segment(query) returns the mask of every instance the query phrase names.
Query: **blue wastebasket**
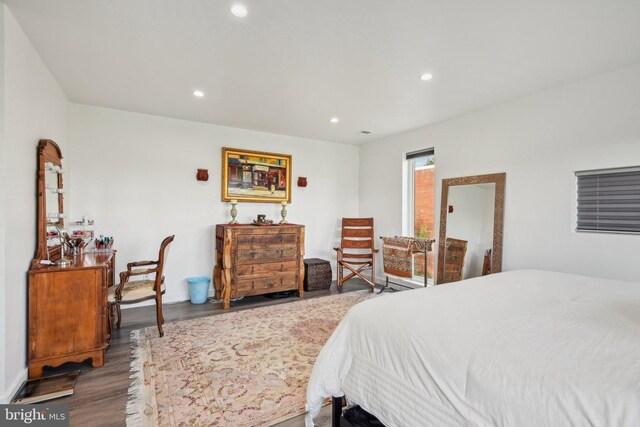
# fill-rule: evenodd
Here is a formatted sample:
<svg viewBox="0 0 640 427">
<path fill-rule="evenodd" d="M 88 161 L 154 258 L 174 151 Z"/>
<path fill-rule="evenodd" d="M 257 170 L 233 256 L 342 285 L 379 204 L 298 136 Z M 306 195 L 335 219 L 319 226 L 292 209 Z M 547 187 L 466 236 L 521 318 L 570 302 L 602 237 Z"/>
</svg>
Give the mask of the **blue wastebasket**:
<svg viewBox="0 0 640 427">
<path fill-rule="evenodd" d="M 189 285 L 189 289 L 191 301 L 192 304 L 202 304 L 207 301 L 210 278 L 202 276 L 203 277 L 193 277 L 186 279 Z"/>
</svg>

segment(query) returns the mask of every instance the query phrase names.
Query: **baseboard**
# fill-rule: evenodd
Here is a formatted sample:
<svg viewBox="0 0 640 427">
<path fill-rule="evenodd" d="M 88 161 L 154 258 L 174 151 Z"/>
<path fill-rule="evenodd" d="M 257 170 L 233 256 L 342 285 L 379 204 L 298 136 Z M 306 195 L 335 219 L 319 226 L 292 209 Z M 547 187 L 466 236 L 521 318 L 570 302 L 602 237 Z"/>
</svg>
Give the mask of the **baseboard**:
<svg viewBox="0 0 640 427">
<path fill-rule="evenodd" d="M 182 293 L 178 293 L 166 294 L 163 298 L 163 303 L 169 303 L 167 304 L 182 302 L 190 300 L 190 296 L 188 292 L 184 292 Z M 208 294 L 208 298 L 214 297 L 214 290 L 210 289 Z"/>
<path fill-rule="evenodd" d="M 163 304 L 170 304 L 182 302 L 191 300 L 188 293 L 181 293 L 177 293 L 165 294 L 163 297 Z M 141 307 L 152 305 L 156 305 L 154 300 L 148 300 L 140 303 L 123 305 L 120 307 L 124 310 L 132 308 Z M 208 294 L 208 298 L 214 298 L 214 292 L 212 288 Z"/>
<path fill-rule="evenodd" d="M 12 383 L 5 392 L 5 394 L 0 397 L 0 404 L 8 404 L 11 400 L 19 390 L 23 382 L 27 380 L 28 376 L 28 368 L 24 368 L 22 372 L 16 377 Z"/>
<path fill-rule="evenodd" d="M 163 304 L 169 304 L 182 302 L 190 300 L 190 296 L 187 289 L 185 292 L 178 292 L 168 293 L 163 296 Z M 152 299 L 148 301 L 144 301 L 138 304 L 122 305 L 122 309 L 125 310 L 130 308 L 134 308 L 147 306 L 156 304 Z M 215 294 L 213 288 L 210 288 L 208 298 L 213 298 Z M 336 273 L 332 267 L 332 282 L 336 282 Z M 378 280 L 376 284 L 380 284 Z M 383 281 L 382 285 L 384 285 Z"/>
<path fill-rule="evenodd" d="M 180 292 L 168 293 L 163 296 L 163 304 L 169 304 L 182 302 L 190 300 L 190 296 L 188 292 Z M 136 304 L 122 305 L 122 309 L 125 310 L 131 308 L 142 307 L 156 304 L 153 300 L 149 300 Z M 215 294 L 213 288 L 210 288 L 208 298 L 213 298 Z M 384 285 L 384 282 L 376 281 L 377 284 Z M 333 281 L 334 282 L 337 280 L 334 274 Z"/>
</svg>

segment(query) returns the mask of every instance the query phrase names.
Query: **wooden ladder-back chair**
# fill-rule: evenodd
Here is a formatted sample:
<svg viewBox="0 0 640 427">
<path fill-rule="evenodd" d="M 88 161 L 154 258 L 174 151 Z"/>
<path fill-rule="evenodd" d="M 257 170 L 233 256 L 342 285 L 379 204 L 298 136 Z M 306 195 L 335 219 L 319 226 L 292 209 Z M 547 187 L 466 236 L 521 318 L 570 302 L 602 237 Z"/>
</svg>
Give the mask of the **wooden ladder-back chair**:
<svg viewBox="0 0 640 427">
<path fill-rule="evenodd" d="M 341 291 L 343 283 L 352 278 L 357 276 L 364 280 L 371 285 L 372 291 L 375 286 L 375 255 L 379 251 L 375 249 L 374 230 L 374 218 L 342 218 L 342 230 L 340 247 L 334 249 L 337 253 L 337 286 L 339 291 Z M 361 274 L 367 269 L 371 269 L 371 280 Z M 344 275 L 345 268 L 351 272 L 347 276 Z"/>
<path fill-rule="evenodd" d="M 108 296 L 109 302 L 109 332 L 111 336 L 113 319 L 117 313 L 117 321 L 116 326 L 119 330 L 122 319 L 121 305 L 126 304 L 133 304 L 152 299 L 156 302 L 156 318 L 160 338 L 164 335 L 162 324 L 164 324 L 164 318 L 162 312 L 162 296 L 165 292 L 164 278 L 163 272 L 169 250 L 170 245 L 174 239 L 173 235 L 164 239 L 161 245 L 157 261 L 140 261 L 127 264 L 127 271 L 120 272 L 120 284 L 116 287 L 110 287 Z M 155 274 L 154 279 L 130 280 L 133 276 L 146 275 Z"/>
</svg>

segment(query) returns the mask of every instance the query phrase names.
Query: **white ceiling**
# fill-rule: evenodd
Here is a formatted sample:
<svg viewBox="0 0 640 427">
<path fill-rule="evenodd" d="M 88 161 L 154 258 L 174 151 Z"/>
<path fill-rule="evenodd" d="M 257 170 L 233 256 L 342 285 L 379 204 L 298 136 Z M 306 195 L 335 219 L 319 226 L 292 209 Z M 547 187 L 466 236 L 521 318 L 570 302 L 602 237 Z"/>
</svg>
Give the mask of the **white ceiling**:
<svg viewBox="0 0 640 427">
<path fill-rule="evenodd" d="M 229 13 L 233 0 L 4 0 L 68 96 L 74 102 L 296 136 L 356 144 L 425 125 L 470 111 L 621 67 L 640 62 L 640 0 L 294 0 L 237 0 L 247 6 L 250 15 L 240 20 Z M 418 77 L 424 72 L 433 72 L 434 80 L 423 83 Z M 192 94 L 195 88 L 205 91 L 205 98 L 197 99 Z M 338 125 L 328 122 L 333 115 L 340 118 Z M 359 132 L 366 129 L 372 132 L 368 137 Z"/>
</svg>

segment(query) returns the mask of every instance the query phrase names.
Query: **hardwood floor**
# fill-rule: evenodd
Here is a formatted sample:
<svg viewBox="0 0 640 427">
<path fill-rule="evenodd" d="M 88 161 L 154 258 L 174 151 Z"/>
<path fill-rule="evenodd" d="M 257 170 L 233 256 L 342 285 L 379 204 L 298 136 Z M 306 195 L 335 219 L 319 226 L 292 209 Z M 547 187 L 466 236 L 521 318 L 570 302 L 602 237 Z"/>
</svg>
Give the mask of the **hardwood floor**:
<svg viewBox="0 0 640 427">
<path fill-rule="evenodd" d="M 111 427 L 118 426 L 125 426 L 125 408 L 128 397 L 130 358 L 130 350 L 129 337 L 132 330 L 155 325 L 155 308 L 150 306 L 123 310 L 122 329 L 114 331 L 110 350 L 107 352 L 105 366 L 93 369 L 88 365 L 69 364 L 55 369 L 45 369 L 45 376 L 81 368 L 83 372 L 77 382 L 74 395 L 56 400 L 50 403 L 69 405 L 71 426 Z M 172 304 L 165 304 L 163 310 L 166 323 L 221 314 L 228 312 L 221 309 L 221 304 L 206 303 L 201 305 L 193 305 L 189 301 Z M 230 311 L 239 311 L 263 306 L 283 304 L 299 300 L 296 296 L 280 299 L 272 299 L 262 296 L 245 298 L 232 304 Z M 354 279 L 345 284 L 342 292 L 347 292 L 371 288 L 363 281 Z M 316 424 L 321 427 L 331 425 L 331 409 L 328 405 L 323 410 Z M 334 283 L 330 289 L 305 293 L 305 299 L 326 296 L 337 292 Z M 299 416 L 278 424 L 281 427 L 304 426 L 304 416 Z"/>
</svg>

